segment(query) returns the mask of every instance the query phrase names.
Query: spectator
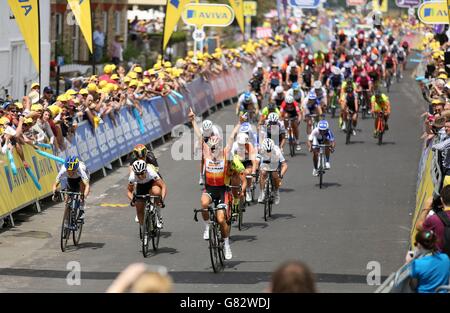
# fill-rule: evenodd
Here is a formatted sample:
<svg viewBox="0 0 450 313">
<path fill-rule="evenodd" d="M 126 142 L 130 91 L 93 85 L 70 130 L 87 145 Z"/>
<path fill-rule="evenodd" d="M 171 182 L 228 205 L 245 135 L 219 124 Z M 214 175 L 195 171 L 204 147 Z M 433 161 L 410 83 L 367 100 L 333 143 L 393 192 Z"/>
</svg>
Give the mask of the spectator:
<svg viewBox="0 0 450 313">
<path fill-rule="evenodd" d="M 101 29 L 100 25 L 97 25 L 95 30 L 93 34 L 93 39 L 95 48 L 94 51 L 94 59 L 96 63 L 98 63 L 102 60 L 103 56 L 103 51 L 105 44 L 105 36 Z"/>
<path fill-rule="evenodd" d="M 49 86 L 48 86 L 44 88 L 42 97 L 41 98 L 39 101 L 40 105 L 41 104 L 46 108 L 50 105 L 54 103 L 56 99 L 55 100 L 53 89 Z"/>
<path fill-rule="evenodd" d="M 172 291 L 172 279 L 168 274 L 166 268 L 161 266 L 149 266 L 143 263 L 135 263 L 130 265 L 123 271 L 119 275 L 107 290 L 106 293 L 123 293 L 127 292 L 132 293 L 168 293 Z"/>
<path fill-rule="evenodd" d="M 433 197 L 430 197 L 427 201 L 419 217 L 417 222 L 416 227 L 418 231 L 432 231 L 436 234 L 437 240 L 437 247 L 438 251 L 444 252 L 450 255 L 450 246 L 449 248 L 450 242 L 446 243 L 445 238 L 445 230 L 444 219 L 450 221 L 450 185 L 446 185 L 448 186 L 443 187 L 440 193 L 440 197 L 433 200 Z M 448 244 L 445 250 L 444 244 Z M 430 216 L 430 212 L 435 213 Z"/>
<path fill-rule="evenodd" d="M 299 261 L 288 261 L 284 263 L 273 273 L 271 281 L 270 290 L 273 293 L 316 293 L 316 288 L 313 274 L 305 264 Z"/>
<path fill-rule="evenodd" d="M 113 43 L 112 44 L 112 49 L 111 53 L 112 61 L 116 66 L 123 61 L 123 46 L 122 48 L 123 39 L 120 35 L 116 35 Z"/>
<path fill-rule="evenodd" d="M 411 288 L 419 293 L 434 293 L 439 286 L 449 285 L 450 263 L 449 257 L 446 254 L 438 252 L 438 249 L 436 245 L 437 239 L 436 234 L 432 231 L 421 230 L 416 233 L 415 240 L 415 244 L 416 249 L 413 258 L 408 255 L 406 260 L 409 264 L 409 271 L 411 278 L 410 284 Z M 446 290 L 441 290 L 440 293 L 446 293 Z"/>
</svg>

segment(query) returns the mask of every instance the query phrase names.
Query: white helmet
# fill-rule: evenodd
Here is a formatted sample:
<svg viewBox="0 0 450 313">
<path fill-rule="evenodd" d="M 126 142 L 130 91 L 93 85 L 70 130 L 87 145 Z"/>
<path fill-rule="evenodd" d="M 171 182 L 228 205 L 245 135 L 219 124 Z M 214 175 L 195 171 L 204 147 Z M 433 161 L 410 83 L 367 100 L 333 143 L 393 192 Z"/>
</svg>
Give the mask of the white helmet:
<svg viewBox="0 0 450 313">
<path fill-rule="evenodd" d="M 209 120 L 204 120 L 202 124 L 202 129 L 204 134 L 206 135 L 210 135 L 212 133 L 212 129 L 213 123 Z"/>
<path fill-rule="evenodd" d="M 322 88 L 322 84 L 321 81 L 317 80 L 316 80 L 313 85 L 315 89 L 319 89 Z"/>
<path fill-rule="evenodd" d="M 279 119 L 279 117 L 277 113 L 275 112 L 273 112 L 269 114 L 267 119 L 269 119 L 267 120 L 271 123 L 277 123 Z"/>
<path fill-rule="evenodd" d="M 147 166 L 146 162 L 143 160 L 137 160 L 132 164 L 133 172 L 136 174 L 140 174 L 144 172 L 146 170 Z"/>
<path fill-rule="evenodd" d="M 303 42 L 300 46 L 301 49 L 305 49 L 306 47 L 306 46 Z"/>
<path fill-rule="evenodd" d="M 257 68 L 262 68 L 263 67 L 263 63 L 261 62 L 257 62 Z"/>
<path fill-rule="evenodd" d="M 249 141 L 249 136 L 245 133 L 239 133 L 237 136 L 237 142 L 239 145 L 243 145 L 248 143 Z"/>
<path fill-rule="evenodd" d="M 339 75 L 341 73 L 339 68 L 335 66 L 332 68 L 332 73 L 335 75 Z"/>
<path fill-rule="evenodd" d="M 275 92 L 278 94 L 279 94 L 283 93 L 284 90 L 282 86 L 278 86 L 275 88 Z"/>
<path fill-rule="evenodd" d="M 262 148 L 264 152 L 271 152 L 273 149 L 275 145 L 272 139 L 268 138 L 267 138 L 263 141 L 262 146 Z"/>
<path fill-rule="evenodd" d="M 289 64 L 289 66 L 294 67 L 298 66 L 296 65 L 298 64 L 294 61 L 291 61 Z"/>
<path fill-rule="evenodd" d="M 288 95 L 287 97 L 286 95 L 285 102 L 289 104 L 290 104 L 294 102 L 294 98 L 290 95 Z"/>
</svg>

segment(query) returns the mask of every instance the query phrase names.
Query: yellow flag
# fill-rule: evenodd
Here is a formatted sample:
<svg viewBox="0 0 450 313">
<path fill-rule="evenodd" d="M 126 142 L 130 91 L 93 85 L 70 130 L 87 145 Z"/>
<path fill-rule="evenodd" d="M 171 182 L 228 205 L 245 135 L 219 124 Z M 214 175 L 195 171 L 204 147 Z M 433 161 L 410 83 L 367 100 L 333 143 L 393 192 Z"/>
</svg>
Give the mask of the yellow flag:
<svg viewBox="0 0 450 313">
<path fill-rule="evenodd" d="M 27 47 L 30 52 L 38 73 L 40 73 L 40 29 L 38 0 L 30 0 L 26 1 L 16 0 L 8 0 L 11 10 L 14 16 L 22 35 L 23 36 Z"/>
<path fill-rule="evenodd" d="M 191 2 L 190 0 L 167 0 L 166 11 L 164 31 L 163 45 L 163 49 L 165 49 L 174 30 L 181 16 L 183 9 L 185 5 Z"/>
<path fill-rule="evenodd" d="M 238 23 L 240 27 L 242 32 L 244 33 L 244 1 L 242 0 L 229 0 L 232 7 L 235 13 L 236 18 Z"/>
<path fill-rule="evenodd" d="M 89 49 L 91 53 L 93 53 L 92 46 L 92 30 L 91 15 L 91 11 L 90 0 L 67 0 L 69 4 L 79 26 L 85 39 Z"/>
</svg>

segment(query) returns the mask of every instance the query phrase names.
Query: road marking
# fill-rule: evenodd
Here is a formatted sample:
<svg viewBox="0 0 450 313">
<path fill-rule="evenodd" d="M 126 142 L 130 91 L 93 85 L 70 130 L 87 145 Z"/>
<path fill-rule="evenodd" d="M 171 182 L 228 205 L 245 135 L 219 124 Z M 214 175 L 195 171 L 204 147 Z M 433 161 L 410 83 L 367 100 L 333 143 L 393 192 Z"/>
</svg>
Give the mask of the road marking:
<svg viewBox="0 0 450 313">
<path fill-rule="evenodd" d="M 103 207 L 127 207 L 130 205 L 128 204 L 115 204 L 107 203 L 103 203 L 98 206 Z"/>
</svg>

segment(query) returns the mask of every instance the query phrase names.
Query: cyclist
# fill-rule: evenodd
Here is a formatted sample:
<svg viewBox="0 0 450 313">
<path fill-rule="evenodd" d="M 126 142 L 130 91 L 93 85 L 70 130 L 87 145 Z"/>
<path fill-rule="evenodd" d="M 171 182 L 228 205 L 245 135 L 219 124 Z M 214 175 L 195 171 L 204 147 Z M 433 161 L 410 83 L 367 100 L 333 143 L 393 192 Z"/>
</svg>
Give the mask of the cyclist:
<svg viewBox="0 0 450 313">
<path fill-rule="evenodd" d="M 238 102 L 236 108 L 236 115 L 240 116 L 246 112 L 248 112 L 254 116 L 257 116 L 258 112 L 258 101 L 256 95 L 249 91 L 246 91 L 239 97 Z"/>
<path fill-rule="evenodd" d="M 357 123 L 358 111 L 358 104 L 359 106 L 357 94 L 352 85 L 346 87 L 345 91 L 340 100 L 341 104 L 341 108 L 343 120 L 342 130 L 346 130 L 346 127 L 350 119 L 353 124 L 353 135 L 356 136 L 356 131 L 355 131 Z"/>
<path fill-rule="evenodd" d="M 306 98 L 305 96 L 305 98 L 302 105 L 303 109 L 303 113 L 307 124 L 307 134 L 308 136 L 311 132 L 312 127 L 313 123 L 312 121 L 311 114 L 316 114 L 316 116 L 321 116 L 323 113 L 316 96 L 314 92 L 310 92 Z"/>
<path fill-rule="evenodd" d="M 307 90 L 308 90 L 312 87 L 313 77 L 313 70 L 311 66 L 310 65 L 306 65 L 302 73 L 302 87 Z"/>
<path fill-rule="evenodd" d="M 401 46 L 398 50 L 397 57 L 397 62 L 399 67 L 400 65 L 400 72 L 399 70 L 400 76 L 400 78 L 403 78 L 403 71 L 405 70 L 406 58 L 406 53 L 404 48 L 402 47 Z"/>
<path fill-rule="evenodd" d="M 338 98 L 340 95 L 341 86 L 344 80 L 344 75 L 340 72 L 339 68 L 334 66 L 332 69 L 332 73 L 329 77 L 326 83 L 327 86 L 330 92 L 329 93 L 329 103 L 331 103 L 331 100 L 334 95 Z"/>
<path fill-rule="evenodd" d="M 204 142 L 208 143 L 209 138 L 213 136 L 218 136 L 220 135 L 219 130 L 216 125 L 215 125 L 209 120 L 204 120 L 202 124 L 202 128 L 200 133 L 202 138 Z M 204 170 L 204 161 L 202 157 L 200 164 L 200 175 L 198 183 L 199 185 L 203 185 L 204 181 L 203 176 L 205 175 Z"/>
<path fill-rule="evenodd" d="M 280 113 L 281 111 L 281 116 L 285 121 L 285 127 L 288 128 L 289 122 L 286 120 L 291 120 L 291 125 L 293 133 L 295 138 L 296 144 L 296 150 L 300 152 L 301 148 L 299 138 L 298 126 L 302 118 L 302 113 L 299 104 L 295 101 L 293 97 L 287 95 L 285 101 L 282 103 Z"/>
<path fill-rule="evenodd" d="M 282 184 L 282 180 L 287 171 L 288 167 L 287 163 L 280 148 L 276 146 L 273 140 L 267 137 L 263 142 L 260 157 L 261 155 L 260 172 L 260 194 L 258 198 L 258 203 L 263 203 L 266 197 L 264 188 L 267 177 L 267 170 L 275 170 L 279 169 L 281 163 L 281 170 L 279 175 L 278 171 L 273 172 L 273 181 L 275 204 L 278 205 L 280 201 L 279 188 Z"/>
<path fill-rule="evenodd" d="M 142 144 L 137 144 L 134 148 L 132 152 L 132 157 L 130 163 L 130 174 L 132 170 L 132 164 L 137 160 L 142 160 L 146 161 L 146 163 L 151 165 L 154 171 L 155 170 L 160 176 L 159 172 L 159 168 L 156 156 L 154 155 L 153 151 L 149 150 L 146 146 Z"/>
<path fill-rule="evenodd" d="M 263 126 L 270 113 L 277 113 L 279 117 L 280 113 L 280 111 L 277 107 L 273 102 L 269 102 L 267 106 L 266 107 L 262 109 L 260 118 L 258 126 L 258 130 L 262 124 Z"/>
<path fill-rule="evenodd" d="M 255 147 L 258 147 L 258 140 L 257 131 L 251 124 L 247 122 L 243 122 L 239 127 L 238 129 L 239 133 L 243 133 L 247 134 L 249 138 L 249 142 Z"/>
<path fill-rule="evenodd" d="M 297 83 L 298 81 L 300 70 L 300 69 L 295 61 L 291 61 L 288 66 L 286 72 L 286 84 L 287 86 L 291 86 L 293 83 Z"/>
<path fill-rule="evenodd" d="M 244 133 L 239 133 L 236 140 L 233 144 L 231 148 L 231 156 L 237 155 L 242 163 L 245 169 L 243 173 L 244 177 L 242 186 L 242 190 L 245 191 L 247 190 L 247 185 L 251 185 L 254 179 L 248 180 L 244 178 L 248 175 L 255 175 L 257 170 L 258 163 L 256 158 L 257 150 L 250 142 L 248 134 Z M 252 198 L 250 193 L 246 193 L 246 201 L 251 203 Z"/>
<path fill-rule="evenodd" d="M 367 107 L 369 104 L 370 95 L 369 94 L 370 90 L 372 90 L 372 84 L 370 76 L 367 75 L 366 71 L 362 71 L 360 75 L 356 80 L 357 89 L 355 90 L 359 93 L 361 101 L 365 101 L 361 104 L 365 103 Z"/>
<path fill-rule="evenodd" d="M 157 225 L 158 229 L 163 227 L 161 214 L 159 208 L 164 206 L 164 202 L 167 192 L 166 184 L 152 167 L 143 160 L 136 160 L 132 165 L 132 171 L 129 176 L 128 183 L 128 198 L 131 202 L 130 205 L 136 207 L 136 213 L 140 226 L 142 227 L 144 220 L 145 201 L 136 198 L 135 196 L 142 196 L 147 195 L 160 196 L 163 202 L 157 204 Z"/>
<path fill-rule="evenodd" d="M 388 74 L 391 78 L 395 75 L 397 66 L 397 61 L 396 59 L 391 52 L 387 52 L 386 56 L 383 60 L 384 70 L 385 68 L 384 76 L 385 82 L 387 85 L 387 80 Z"/>
<path fill-rule="evenodd" d="M 382 111 L 384 112 L 385 124 L 385 130 L 388 130 L 388 120 L 390 115 L 391 109 L 389 98 L 383 93 L 381 91 L 377 90 L 373 96 L 371 98 L 371 103 L 372 111 L 375 115 L 381 112 Z M 376 126 L 377 121 L 375 118 L 375 123 L 374 136 L 376 139 L 377 135 L 377 129 L 376 131 L 377 125 Z"/>
<path fill-rule="evenodd" d="M 271 101 L 275 103 L 278 109 L 281 105 L 285 99 L 285 94 L 284 90 L 282 86 L 277 86 L 272 94 Z"/>
<path fill-rule="evenodd" d="M 80 207 L 80 214 L 79 219 L 84 219 L 85 215 L 85 202 L 90 192 L 90 178 L 89 173 L 84 162 L 80 161 L 77 156 L 70 156 L 66 158 L 64 165 L 61 168 L 56 178 L 52 188 L 53 192 L 53 200 L 57 199 L 56 193 L 57 189 L 60 184 L 62 178 L 67 178 L 67 191 L 72 192 L 81 192 L 83 196 L 82 197 Z"/>
<path fill-rule="evenodd" d="M 286 141 L 286 130 L 285 126 L 283 122 L 279 120 L 279 114 L 274 112 L 270 113 L 265 123 L 262 127 L 260 133 L 259 131 L 260 137 L 260 142 L 263 142 L 265 138 L 270 138 L 283 150 L 284 145 Z M 278 133 L 278 138 L 273 138 L 277 131 Z"/>
<path fill-rule="evenodd" d="M 326 156 L 325 169 L 331 169 L 330 160 L 330 153 L 334 151 L 336 144 L 334 135 L 329 126 L 328 122 L 325 120 L 321 120 L 318 124 L 318 126 L 313 130 L 309 136 L 308 141 L 308 147 L 310 152 L 313 152 L 313 162 L 314 168 L 312 174 L 314 176 L 318 176 L 318 172 L 317 167 L 318 163 L 319 149 L 316 145 L 323 144 L 328 144 L 331 146 L 326 148 L 325 153 Z"/>
<path fill-rule="evenodd" d="M 260 78 L 258 72 L 256 72 L 252 75 L 254 76 L 249 80 L 249 87 L 251 91 L 251 92 L 255 94 L 258 101 L 258 109 L 260 109 L 262 101 L 262 93 L 263 95 L 262 89 L 262 85 L 264 80 Z"/>
<path fill-rule="evenodd" d="M 274 91 L 278 85 L 279 86 L 280 86 L 283 78 L 282 79 L 282 75 L 279 71 L 279 68 L 277 64 L 272 64 L 270 73 L 268 75 L 267 84 L 271 85 L 270 86 L 270 90 Z M 267 91 L 267 87 L 266 85 L 266 89 Z"/>
<path fill-rule="evenodd" d="M 372 65 L 368 71 L 368 75 L 371 79 L 372 83 L 372 91 L 374 91 L 377 89 L 378 89 L 379 82 L 382 76 L 382 70 L 380 65 L 379 62 L 376 62 L 373 66 Z"/>
<path fill-rule="evenodd" d="M 325 89 L 322 85 L 321 81 L 318 80 L 314 82 L 313 86 L 314 88 L 309 92 L 314 92 L 319 103 L 321 107 L 323 112 L 325 112 L 327 108 L 328 104 L 327 100 L 327 93 Z"/>
<path fill-rule="evenodd" d="M 286 93 L 287 96 L 289 96 L 293 97 L 296 102 L 301 103 L 303 103 L 302 102 L 304 98 L 304 93 L 299 84 L 297 83 L 299 82 L 294 82 L 291 87 Z"/>
</svg>

